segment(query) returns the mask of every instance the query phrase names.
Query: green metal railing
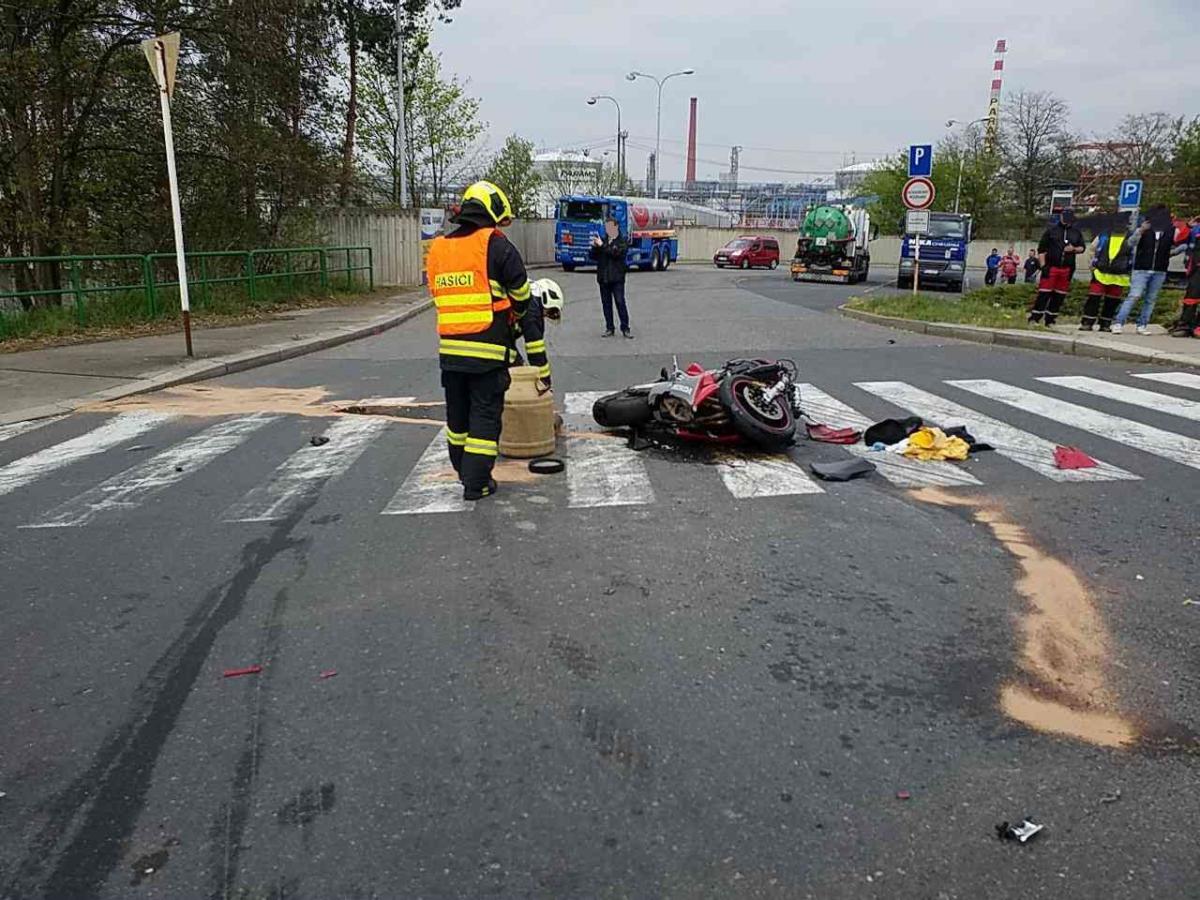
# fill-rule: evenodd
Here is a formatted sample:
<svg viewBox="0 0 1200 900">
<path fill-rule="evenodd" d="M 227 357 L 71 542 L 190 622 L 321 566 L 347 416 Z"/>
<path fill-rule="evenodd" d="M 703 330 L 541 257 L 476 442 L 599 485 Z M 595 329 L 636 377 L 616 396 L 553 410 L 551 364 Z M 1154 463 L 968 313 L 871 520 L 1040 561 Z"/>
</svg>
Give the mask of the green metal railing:
<svg viewBox="0 0 1200 900">
<path fill-rule="evenodd" d="M 24 311 L 3 309 L 14 301 L 53 297 L 62 305 L 73 303 L 76 322 L 81 326 L 88 324 L 90 300 L 95 295 L 116 294 L 134 298 L 140 293 L 146 318 L 153 318 L 168 311 L 161 295 L 164 290 L 179 289 L 174 252 L 141 255 L 123 254 L 0 258 L 0 339 L 7 335 L 6 318 Z M 356 281 L 365 278 L 370 289 L 374 288 L 373 254 L 370 246 L 315 247 L 311 246 L 234 251 L 198 251 L 185 254 L 191 303 L 200 310 L 212 300 L 214 286 L 238 285 L 252 304 L 281 293 L 267 287 L 282 284 L 282 294 L 294 296 L 307 285 L 327 291 L 334 286 L 352 289 Z M 5 283 L 20 284 L 17 273 L 22 267 L 32 277 L 37 267 L 56 266 L 63 286 L 32 289 L 5 289 Z"/>
</svg>

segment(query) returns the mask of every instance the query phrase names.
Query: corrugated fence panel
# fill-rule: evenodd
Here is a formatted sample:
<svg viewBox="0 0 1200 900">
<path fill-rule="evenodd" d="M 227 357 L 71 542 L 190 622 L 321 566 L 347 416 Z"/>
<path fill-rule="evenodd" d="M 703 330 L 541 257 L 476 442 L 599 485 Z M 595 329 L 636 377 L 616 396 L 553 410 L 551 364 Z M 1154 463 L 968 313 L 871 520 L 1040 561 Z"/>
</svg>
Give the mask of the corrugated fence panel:
<svg viewBox="0 0 1200 900">
<path fill-rule="evenodd" d="M 356 209 L 325 210 L 319 218 L 327 243 L 335 245 L 357 245 L 370 246 L 372 250 L 376 285 L 420 285 L 422 262 L 419 221 L 416 211 Z"/>
</svg>

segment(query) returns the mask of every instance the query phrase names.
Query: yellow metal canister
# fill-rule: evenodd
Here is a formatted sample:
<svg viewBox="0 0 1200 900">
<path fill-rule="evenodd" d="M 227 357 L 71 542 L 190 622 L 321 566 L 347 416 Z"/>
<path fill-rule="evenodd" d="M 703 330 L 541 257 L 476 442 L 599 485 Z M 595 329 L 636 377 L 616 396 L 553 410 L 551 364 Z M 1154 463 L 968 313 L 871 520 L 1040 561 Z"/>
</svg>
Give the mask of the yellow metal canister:
<svg viewBox="0 0 1200 900">
<path fill-rule="evenodd" d="M 538 377 L 538 368 L 530 366 L 510 367 L 511 384 L 506 393 L 499 447 L 501 455 L 513 458 L 532 458 L 552 453 L 555 448 L 555 417 L 552 393 Z"/>
</svg>

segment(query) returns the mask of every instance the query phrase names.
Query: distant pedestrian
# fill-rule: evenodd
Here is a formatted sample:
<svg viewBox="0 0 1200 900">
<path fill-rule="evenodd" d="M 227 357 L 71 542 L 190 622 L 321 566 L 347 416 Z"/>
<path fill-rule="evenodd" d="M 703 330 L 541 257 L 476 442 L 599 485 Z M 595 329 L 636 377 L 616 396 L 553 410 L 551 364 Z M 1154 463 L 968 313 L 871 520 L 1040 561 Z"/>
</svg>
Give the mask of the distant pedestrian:
<svg viewBox="0 0 1200 900">
<path fill-rule="evenodd" d="M 1119 310 L 1111 329 L 1112 334 L 1120 334 L 1135 305 L 1142 301 L 1136 326 L 1137 335 L 1149 334 L 1149 324 L 1157 298 L 1165 282 L 1175 237 L 1176 229 L 1166 205 L 1157 205 L 1148 210 L 1146 218 L 1130 237 L 1133 247 L 1133 271 L 1128 295 Z"/>
<path fill-rule="evenodd" d="M 1030 248 L 1029 254 L 1024 263 L 1025 283 L 1030 284 L 1035 283 L 1040 268 L 1036 248 Z"/>
<path fill-rule="evenodd" d="M 1069 291 L 1076 267 L 1076 254 L 1086 251 L 1086 243 L 1081 231 L 1075 225 L 1074 210 L 1067 208 L 1060 213 L 1056 222 L 1046 229 L 1038 245 L 1039 263 L 1042 273 L 1034 305 L 1027 319 L 1032 324 L 1043 323 L 1048 326 L 1053 325 Z"/>
<path fill-rule="evenodd" d="M 1000 274 L 1008 284 L 1015 284 L 1021 264 L 1021 260 L 1015 251 L 1014 247 L 1010 246 L 1007 252 L 1000 262 L 999 266 Z"/>
<path fill-rule="evenodd" d="M 999 253 L 998 248 L 993 248 L 985 263 L 986 267 L 985 282 L 986 286 L 992 286 L 996 284 L 997 276 L 999 268 L 1002 258 Z"/>
<path fill-rule="evenodd" d="M 609 217 L 604 224 L 605 233 L 603 237 L 593 236 L 590 254 L 597 262 L 597 277 L 606 327 L 602 337 L 611 337 L 615 334 L 613 314 L 613 306 L 615 302 L 622 334 L 625 338 L 632 339 L 625 294 L 627 240 L 620 234 L 619 226 L 615 219 Z"/>
</svg>

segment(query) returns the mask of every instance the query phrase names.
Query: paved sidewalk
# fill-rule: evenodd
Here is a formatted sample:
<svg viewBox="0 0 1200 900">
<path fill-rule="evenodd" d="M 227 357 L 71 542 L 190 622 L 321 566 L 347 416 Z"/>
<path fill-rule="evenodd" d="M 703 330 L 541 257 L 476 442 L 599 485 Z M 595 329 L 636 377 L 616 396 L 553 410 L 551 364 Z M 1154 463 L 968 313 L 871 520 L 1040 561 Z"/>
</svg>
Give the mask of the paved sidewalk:
<svg viewBox="0 0 1200 900">
<path fill-rule="evenodd" d="M 1047 329 L 1004 329 L 949 323 L 919 321 L 879 315 L 844 307 L 839 308 L 843 315 L 857 320 L 927 335 L 955 338 L 980 343 L 1107 359 L 1178 366 L 1200 367 L 1200 340 L 1170 337 L 1161 326 L 1151 325 L 1151 334 L 1144 336 L 1135 334 L 1131 326 L 1121 335 L 1079 331 L 1077 324 L 1057 325 Z"/>
<path fill-rule="evenodd" d="M 193 329 L 194 359 L 185 357 L 183 332 L 0 354 L 0 425 L 66 413 L 84 404 L 141 393 L 176 384 L 197 381 L 309 353 L 383 331 L 428 308 L 429 300 L 424 290 L 402 290 L 387 299 L 365 305 L 290 310 L 268 320 L 226 327 Z"/>
</svg>

